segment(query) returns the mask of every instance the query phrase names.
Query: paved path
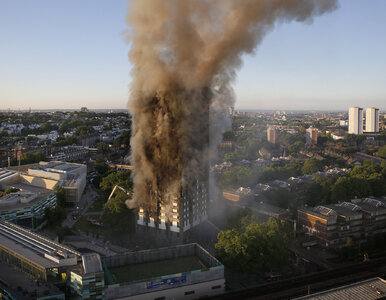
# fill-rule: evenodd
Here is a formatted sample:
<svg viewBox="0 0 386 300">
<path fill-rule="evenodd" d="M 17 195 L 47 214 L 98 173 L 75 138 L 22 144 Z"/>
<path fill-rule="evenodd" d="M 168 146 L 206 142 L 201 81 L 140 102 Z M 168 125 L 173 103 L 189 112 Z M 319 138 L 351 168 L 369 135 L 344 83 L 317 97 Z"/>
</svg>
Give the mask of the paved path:
<svg viewBox="0 0 386 300">
<path fill-rule="evenodd" d="M 84 194 L 83 194 L 79 204 L 80 213 L 78 217 L 74 220 L 72 215 L 70 211 L 67 216 L 67 217 L 62 223 L 62 227 L 67 227 L 72 228 L 79 218 L 84 215 L 91 206 L 93 204 L 94 200 L 98 195 L 99 194 L 90 187 L 91 186 L 86 186 L 86 188 Z"/>
<path fill-rule="evenodd" d="M 103 215 L 103 211 L 99 211 L 101 212 L 86 212 L 85 215 L 88 216 L 102 216 Z"/>
</svg>

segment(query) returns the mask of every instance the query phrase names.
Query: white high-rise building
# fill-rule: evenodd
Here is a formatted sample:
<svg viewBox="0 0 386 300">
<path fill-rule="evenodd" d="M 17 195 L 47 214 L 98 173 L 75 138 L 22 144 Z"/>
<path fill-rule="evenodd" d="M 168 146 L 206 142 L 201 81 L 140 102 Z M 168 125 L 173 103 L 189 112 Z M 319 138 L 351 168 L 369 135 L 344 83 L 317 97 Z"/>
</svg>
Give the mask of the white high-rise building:
<svg viewBox="0 0 386 300">
<path fill-rule="evenodd" d="M 358 134 L 363 134 L 363 109 L 358 107 L 350 107 L 349 110 L 349 124 L 348 133 L 351 134 L 360 135 Z"/>
<path fill-rule="evenodd" d="M 306 143 L 311 144 L 317 144 L 318 140 L 318 130 L 315 128 L 311 127 L 306 130 Z"/>
<path fill-rule="evenodd" d="M 267 130 L 267 138 L 268 142 L 275 144 L 276 142 L 276 132 L 274 128 L 270 127 L 268 127 Z"/>
<path fill-rule="evenodd" d="M 375 108 L 367 108 L 366 111 L 366 132 L 370 132 L 375 133 L 379 132 L 379 109 Z"/>
</svg>

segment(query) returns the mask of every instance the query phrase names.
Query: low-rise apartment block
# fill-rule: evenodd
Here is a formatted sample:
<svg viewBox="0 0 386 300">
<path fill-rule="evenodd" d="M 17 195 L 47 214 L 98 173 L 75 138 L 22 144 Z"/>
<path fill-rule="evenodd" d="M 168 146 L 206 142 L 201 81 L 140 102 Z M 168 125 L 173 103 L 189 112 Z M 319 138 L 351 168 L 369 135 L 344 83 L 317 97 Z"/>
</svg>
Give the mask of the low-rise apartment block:
<svg viewBox="0 0 386 300">
<path fill-rule="evenodd" d="M 298 223 L 301 228 L 318 238 L 320 245 L 327 247 L 342 247 L 346 245 L 347 239 L 349 237 L 361 242 L 365 242 L 368 236 L 386 232 L 386 201 L 372 198 L 366 198 L 364 199 L 355 199 L 350 202 L 346 202 L 312 208 L 304 208 L 298 210 Z"/>
</svg>

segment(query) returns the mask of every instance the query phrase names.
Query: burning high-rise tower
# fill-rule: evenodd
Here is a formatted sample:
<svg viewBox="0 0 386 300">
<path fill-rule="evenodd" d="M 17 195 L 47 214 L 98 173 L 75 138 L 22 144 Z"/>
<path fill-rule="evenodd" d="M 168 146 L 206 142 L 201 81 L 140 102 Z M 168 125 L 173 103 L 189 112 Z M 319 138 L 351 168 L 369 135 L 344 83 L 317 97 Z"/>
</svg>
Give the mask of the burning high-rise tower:
<svg viewBox="0 0 386 300">
<path fill-rule="evenodd" d="M 153 104 L 157 109 L 153 109 L 153 117 L 149 123 L 153 136 L 145 145 L 145 152 L 146 158 L 151 164 L 153 168 L 153 177 L 138 184 L 136 192 L 140 194 L 148 200 L 143 202 L 139 205 L 139 215 L 138 224 L 174 232 L 183 232 L 191 228 L 207 218 L 208 198 L 209 152 L 209 108 L 211 97 L 209 89 L 205 88 L 198 92 L 188 92 L 181 90 L 163 95 L 158 94 L 152 98 Z M 194 103 L 199 103 L 200 114 L 193 114 L 188 110 L 182 108 L 190 105 L 185 102 L 193 101 L 194 98 Z M 193 126 L 192 122 L 199 122 Z M 185 134 L 189 133 L 189 139 Z M 139 161 L 137 165 L 143 163 Z"/>
<path fill-rule="evenodd" d="M 221 130 L 209 130 L 210 113 L 213 108 L 221 110 L 234 105 L 234 97 L 231 84 L 235 77 L 236 71 L 242 64 L 241 55 L 252 53 L 265 35 L 278 23 L 294 20 L 301 22 L 310 21 L 313 17 L 335 9 L 337 5 L 337 0 L 164 0 L 160 1 L 148 0 L 129 0 L 129 10 L 127 21 L 130 27 L 128 35 L 131 43 L 130 58 L 133 63 L 131 91 L 129 109 L 133 116 L 131 145 L 133 150 L 131 160 L 135 167 L 134 178 L 134 199 L 126 203 L 131 207 L 137 207 L 139 214 L 139 224 L 177 232 L 184 232 L 207 217 L 208 199 L 208 169 L 210 153 L 209 132 L 214 141 L 220 140 L 222 134 Z M 220 120 L 216 120 L 216 129 Z"/>
</svg>

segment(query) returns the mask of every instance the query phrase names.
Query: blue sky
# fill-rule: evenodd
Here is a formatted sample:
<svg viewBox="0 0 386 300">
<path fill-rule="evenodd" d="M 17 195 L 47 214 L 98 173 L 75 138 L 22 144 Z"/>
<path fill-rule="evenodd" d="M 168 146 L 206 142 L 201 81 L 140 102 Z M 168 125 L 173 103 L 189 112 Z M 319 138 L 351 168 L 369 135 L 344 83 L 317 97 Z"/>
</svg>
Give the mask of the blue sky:
<svg viewBox="0 0 386 300">
<path fill-rule="evenodd" d="M 127 5 L 126 0 L 49 0 L 0 0 L 0 109 L 26 109 L 77 108 L 84 106 L 91 108 L 125 108 L 129 96 L 130 68 L 128 56 L 129 45 L 125 42 L 122 32 L 127 28 L 124 21 Z M 353 105 L 365 107 L 374 106 L 386 110 L 386 0 L 340 0 L 340 8 L 335 12 L 316 18 L 312 24 L 291 23 L 278 26 L 266 37 L 253 56 L 244 56 L 244 64 L 234 85 L 237 97 L 236 108 L 245 109 L 315 109 L 344 110 Z"/>
</svg>

